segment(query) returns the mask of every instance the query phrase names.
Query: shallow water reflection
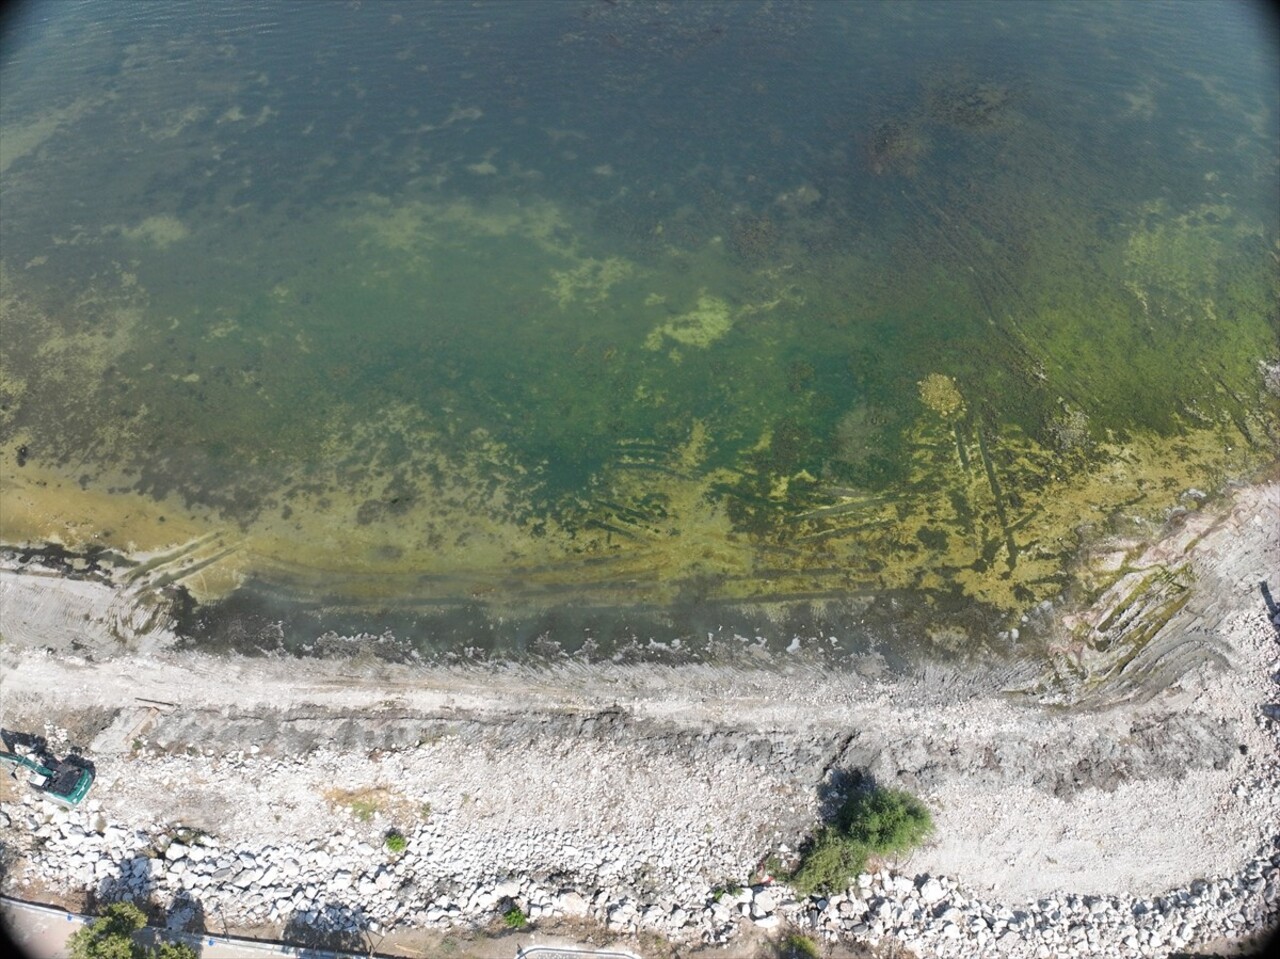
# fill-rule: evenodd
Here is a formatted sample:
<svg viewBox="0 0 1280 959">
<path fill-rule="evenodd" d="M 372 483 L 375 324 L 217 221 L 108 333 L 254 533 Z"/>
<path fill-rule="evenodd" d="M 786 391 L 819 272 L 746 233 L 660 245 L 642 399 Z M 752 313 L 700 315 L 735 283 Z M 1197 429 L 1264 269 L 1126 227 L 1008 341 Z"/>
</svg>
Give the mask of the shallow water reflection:
<svg viewBox="0 0 1280 959">
<path fill-rule="evenodd" d="M 1082 598 L 1099 584 L 1078 565 L 1092 543 L 1148 537 L 1163 516 L 1274 460 L 1278 403 L 1275 53 L 1250 40 L 1249 14 L 1234 6 L 919 5 L 578 3 L 288 8 L 175 4 L 102 20 L 92 4 L 60 4 L 21 24 L 3 64 L 0 302 L 7 347 L 0 362 L 5 542 L 55 541 L 154 553 L 146 574 L 223 604 L 197 632 L 211 643 L 257 634 L 245 623 L 283 623 L 298 649 L 322 633 L 389 629 L 423 648 L 529 648 L 544 636 L 576 649 L 590 635 L 658 657 L 650 637 L 691 643 L 724 627 L 786 646 L 793 631 L 876 634 L 959 654 L 1045 600 Z"/>
</svg>

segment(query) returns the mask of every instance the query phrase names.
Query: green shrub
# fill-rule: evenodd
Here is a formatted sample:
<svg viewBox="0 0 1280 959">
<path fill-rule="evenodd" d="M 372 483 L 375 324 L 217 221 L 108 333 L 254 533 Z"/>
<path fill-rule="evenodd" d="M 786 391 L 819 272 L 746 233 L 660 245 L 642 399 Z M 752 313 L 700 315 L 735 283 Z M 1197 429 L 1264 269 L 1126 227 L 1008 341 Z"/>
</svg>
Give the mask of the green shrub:
<svg viewBox="0 0 1280 959">
<path fill-rule="evenodd" d="M 134 940 L 134 934 L 146 925 L 146 916 L 135 906 L 127 901 L 109 905 L 90 924 L 74 931 L 68 940 L 68 954 L 71 959 L 197 959 L 197 953 L 187 944 L 175 942 L 162 942 L 150 951 Z"/>
<path fill-rule="evenodd" d="M 822 891 L 830 892 L 846 888 L 853 877 L 863 870 L 868 854 L 865 848 L 843 835 L 834 826 L 825 826 L 817 833 L 803 854 L 801 862 L 789 878 L 792 885 L 800 892 L 806 895 Z"/>
<path fill-rule="evenodd" d="M 145 915 L 130 903 L 117 903 L 109 906 L 91 923 L 73 932 L 68 941 L 70 959 L 132 959 L 134 952 L 133 934 L 146 924 Z"/>
<path fill-rule="evenodd" d="M 920 844 L 932 830 L 932 819 L 928 810 L 920 800 L 905 791 L 885 789 L 876 789 L 869 792 L 856 793 L 846 801 L 837 818 L 837 824 L 851 838 L 865 844 L 872 855 L 887 855 L 905 852 Z"/>
<path fill-rule="evenodd" d="M 510 929 L 517 930 L 525 928 L 528 924 L 528 919 L 522 910 L 517 906 L 513 906 L 504 913 L 503 918 L 504 925 Z"/>
<path fill-rule="evenodd" d="M 199 959 L 199 954 L 190 946 L 185 943 L 166 941 L 159 944 L 150 954 L 148 959 Z"/>
<path fill-rule="evenodd" d="M 846 888 L 857 874 L 862 871 L 870 857 L 900 854 L 918 845 L 932 831 L 932 820 L 928 809 L 914 796 L 899 790 L 876 789 L 854 794 L 842 806 L 833 824 L 823 827 L 810 842 L 790 880 L 797 890 L 805 894 L 836 891 Z"/>
<path fill-rule="evenodd" d="M 404 835 L 397 831 L 390 831 L 385 838 L 385 846 L 390 852 L 398 854 L 403 852 L 407 847 L 407 839 Z"/>
</svg>

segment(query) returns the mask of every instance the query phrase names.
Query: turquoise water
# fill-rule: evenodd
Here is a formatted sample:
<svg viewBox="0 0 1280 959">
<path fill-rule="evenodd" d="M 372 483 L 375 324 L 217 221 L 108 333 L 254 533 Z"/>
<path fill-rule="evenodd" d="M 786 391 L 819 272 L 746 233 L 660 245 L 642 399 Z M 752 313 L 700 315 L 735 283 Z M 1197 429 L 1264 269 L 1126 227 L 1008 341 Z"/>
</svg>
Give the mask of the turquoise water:
<svg viewBox="0 0 1280 959">
<path fill-rule="evenodd" d="M 784 644 L 794 632 L 879 630 L 952 651 L 983 646 L 996 627 L 1044 601 L 1085 597 L 1075 572 L 1080 549 L 1139 515 L 1160 518 L 1191 486 L 1212 489 L 1274 460 L 1277 406 L 1264 372 L 1277 358 L 1277 54 L 1256 8 L 1241 4 L 580 3 L 294 4 L 32 4 L 9 25 L 0 72 L 0 303 L 5 327 L 0 434 L 11 501 L 4 539 L 188 551 L 203 572 L 173 576 L 201 602 L 202 642 L 259 634 L 256 624 L 283 622 L 291 645 L 326 631 L 392 630 L 405 647 L 434 650 L 607 636 L 693 640 L 724 626 Z"/>
</svg>

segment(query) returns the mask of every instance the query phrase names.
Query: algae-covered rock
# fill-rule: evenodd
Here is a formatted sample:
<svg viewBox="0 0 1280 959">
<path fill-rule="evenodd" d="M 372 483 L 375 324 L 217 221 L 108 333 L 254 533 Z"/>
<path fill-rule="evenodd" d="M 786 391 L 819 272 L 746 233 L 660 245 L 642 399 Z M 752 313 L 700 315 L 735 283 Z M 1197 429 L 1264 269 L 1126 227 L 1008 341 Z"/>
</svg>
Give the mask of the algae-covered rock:
<svg viewBox="0 0 1280 959">
<path fill-rule="evenodd" d="M 925 406 L 937 413 L 945 419 L 951 419 L 963 413 L 965 406 L 964 400 L 953 378 L 933 372 L 918 383 L 920 397 Z"/>
</svg>

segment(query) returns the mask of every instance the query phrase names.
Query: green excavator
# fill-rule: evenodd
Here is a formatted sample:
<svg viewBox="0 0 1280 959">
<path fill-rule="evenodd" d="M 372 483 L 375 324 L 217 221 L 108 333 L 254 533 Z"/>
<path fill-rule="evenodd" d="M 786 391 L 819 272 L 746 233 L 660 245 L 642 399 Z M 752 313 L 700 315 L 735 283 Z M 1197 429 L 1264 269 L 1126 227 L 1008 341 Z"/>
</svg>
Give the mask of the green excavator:
<svg viewBox="0 0 1280 959">
<path fill-rule="evenodd" d="M 17 776 L 21 768 L 30 773 L 27 780 L 28 785 L 52 801 L 68 808 L 76 807 L 87 795 L 94 781 L 93 771 L 71 760 L 54 761 L 51 768 L 31 758 L 0 750 L 0 763 L 11 768 L 13 776 Z"/>
</svg>

